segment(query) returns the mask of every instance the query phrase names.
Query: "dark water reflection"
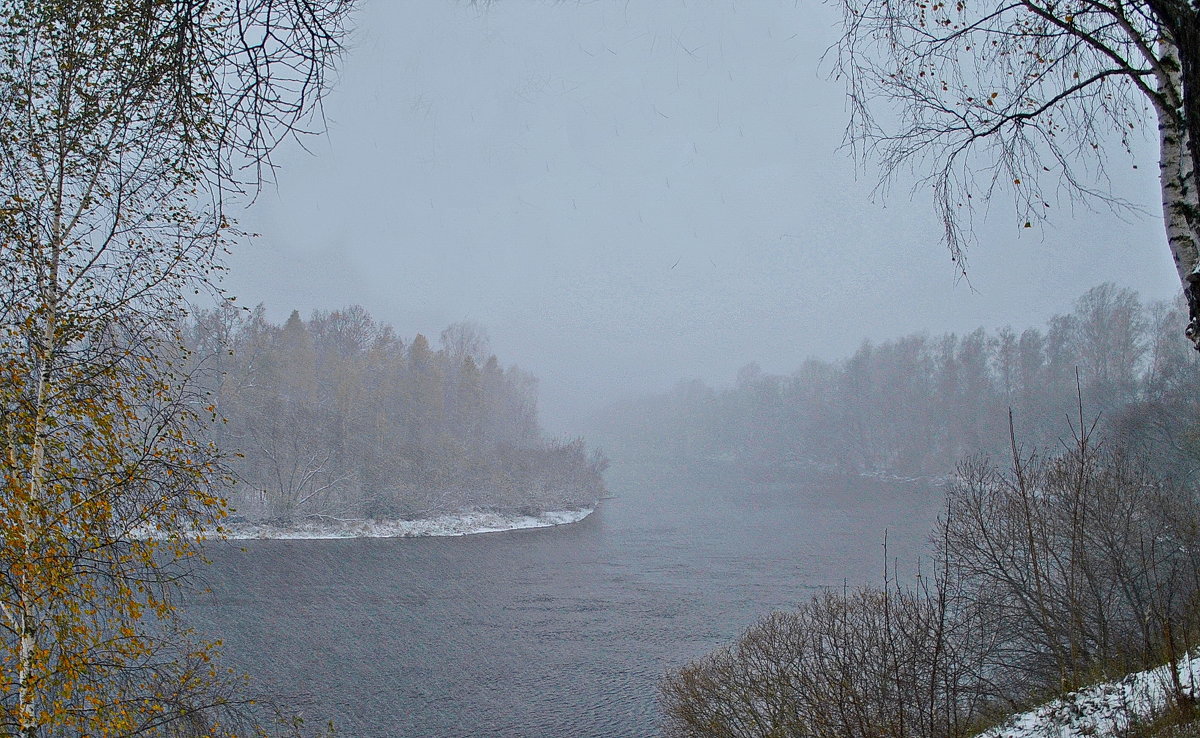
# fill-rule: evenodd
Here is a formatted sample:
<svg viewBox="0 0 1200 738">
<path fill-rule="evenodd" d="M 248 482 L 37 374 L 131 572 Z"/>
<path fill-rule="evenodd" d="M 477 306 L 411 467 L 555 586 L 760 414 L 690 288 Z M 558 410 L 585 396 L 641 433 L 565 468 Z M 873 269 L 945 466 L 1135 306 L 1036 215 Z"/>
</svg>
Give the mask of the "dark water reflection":
<svg viewBox="0 0 1200 738">
<path fill-rule="evenodd" d="M 647 736 L 657 731 L 656 683 L 663 673 L 731 639 L 760 614 L 807 599 L 816 588 L 876 581 L 882 568 L 882 531 L 889 528 L 890 554 L 906 562 L 918 556 L 939 501 L 928 488 L 851 479 L 789 479 L 747 475 L 713 468 L 679 470 L 627 467 L 613 470 L 608 484 L 617 496 L 581 524 L 548 529 L 452 538 L 253 542 L 213 547 L 207 579 L 212 592 L 186 606 L 193 626 L 225 641 L 228 655 L 265 690 L 299 699 L 309 724 L 334 719 L 342 736 Z"/>
</svg>

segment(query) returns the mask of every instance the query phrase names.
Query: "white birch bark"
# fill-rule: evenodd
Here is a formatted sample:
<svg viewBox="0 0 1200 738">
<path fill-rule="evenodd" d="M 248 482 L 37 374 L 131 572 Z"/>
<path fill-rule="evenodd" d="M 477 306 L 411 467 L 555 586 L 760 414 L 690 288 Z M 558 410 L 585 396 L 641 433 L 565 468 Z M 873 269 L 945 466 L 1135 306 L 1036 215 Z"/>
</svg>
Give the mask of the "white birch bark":
<svg viewBox="0 0 1200 738">
<path fill-rule="evenodd" d="M 1160 62 L 1157 66 L 1160 98 L 1154 101 L 1158 120 L 1160 147 L 1160 182 L 1163 212 L 1168 245 L 1189 305 L 1190 320 L 1186 334 L 1200 350 L 1200 315 L 1196 312 L 1200 305 L 1200 235 L 1196 215 L 1200 213 L 1200 199 L 1195 180 L 1195 165 L 1190 154 L 1188 134 L 1183 115 L 1183 92 L 1178 51 L 1173 42 L 1165 39 L 1160 42 Z"/>
</svg>

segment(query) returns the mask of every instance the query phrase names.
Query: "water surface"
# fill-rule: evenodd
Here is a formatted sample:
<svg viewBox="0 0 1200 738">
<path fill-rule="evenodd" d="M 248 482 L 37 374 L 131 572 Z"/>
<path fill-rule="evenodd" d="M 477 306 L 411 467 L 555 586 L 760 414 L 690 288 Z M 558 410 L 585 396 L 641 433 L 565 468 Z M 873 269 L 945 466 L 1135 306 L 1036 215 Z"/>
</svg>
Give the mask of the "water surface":
<svg viewBox="0 0 1200 738">
<path fill-rule="evenodd" d="M 736 637 L 756 616 L 806 600 L 817 588 L 878 581 L 883 568 L 883 533 L 888 529 L 889 555 L 910 562 L 922 551 L 927 530 L 939 506 L 937 493 L 924 487 L 850 478 L 797 478 L 703 466 L 684 469 L 626 466 L 611 471 L 608 484 L 616 496 L 581 523 L 553 528 L 450 538 L 240 542 L 212 546 L 206 580 L 212 592 L 186 605 L 190 621 L 203 632 L 223 639 L 230 659 L 253 676 L 261 689 L 299 701 L 309 724 L 334 720 L 342 736 L 645 736 L 657 733 L 656 685 L 662 674 Z"/>
</svg>

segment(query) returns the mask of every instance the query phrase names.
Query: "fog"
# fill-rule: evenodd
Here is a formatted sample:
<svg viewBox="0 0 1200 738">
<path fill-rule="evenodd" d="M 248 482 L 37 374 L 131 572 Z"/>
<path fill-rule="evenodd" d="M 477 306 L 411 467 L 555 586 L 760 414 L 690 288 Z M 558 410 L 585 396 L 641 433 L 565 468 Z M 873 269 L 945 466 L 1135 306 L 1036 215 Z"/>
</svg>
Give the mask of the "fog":
<svg viewBox="0 0 1200 738">
<path fill-rule="evenodd" d="M 880 194 L 874 168 L 858 165 L 841 143 L 847 115 L 843 88 L 822 56 L 839 35 L 837 9 L 813 2 L 493 3 L 372 1 L 363 6 L 338 81 L 325 106 L 328 132 L 280 152 L 278 180 L 239 216 L 241 225 L 259 236 L 230 255 L 227 288 L 243 302 L 265 302 L 272 318 L 358 303 L 408 337 L 419 331 L 434 338 L 448 323 L 470 319 L 487 327 L 497 354 L 540 377 L 542 421 L 552 433 L 574 434 L 585 416 L 624 394 L 661 390 L 686 377 L 727 384 L 752 359 L 769 372 L 788 373 L 808 356 L 831 359 L 850 354 L 863 339 L 882 340 L 917 330 L 937 332 L 1038 324 L 1097 283 L 1113 280 L 1152 299 L 1172 296 L 1178 285 L 1163 242 L 1152 156 L 1111 162 L 1118 192 L 1151 210 L 1122 216 L 1058 202 L 1049 227 L 1023 231 L 1005 200 L 993 201 L 962 279 L 945 250 L 926 190 L 903 181 Z"/>
<path fill-rule="evenodd" d="M 114 3 L 0 1 L 0 457 L 0 733 L 7 735 L 268 735 L 744 738 L 875 733 L 901 738 L 1028 738 L 1011 710 L 1038 705 L 1057 733 L 1165 735 L 1200 722 L 1200 351 L 1200 231 L 1195 173 L 1200 170 L 1200 3 L 926 2 L 922 0 L 128 0 Z M 844 138 L 848 125 L 882 152 L 883 164 Z"/>
</svg>

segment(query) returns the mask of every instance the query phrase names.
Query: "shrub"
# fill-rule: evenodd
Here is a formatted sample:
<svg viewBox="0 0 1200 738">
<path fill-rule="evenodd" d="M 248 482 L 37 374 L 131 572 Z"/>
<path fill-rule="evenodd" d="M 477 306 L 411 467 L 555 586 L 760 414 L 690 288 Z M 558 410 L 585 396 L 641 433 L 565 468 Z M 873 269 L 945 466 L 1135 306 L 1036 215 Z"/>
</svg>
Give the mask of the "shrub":
<svg viewBox="0 0 1200 738">
<path fill-rule="evenodd" d="M 987 685 L 977 680 L 979 641 L 966 631 L 979 631 L 981 619 L 948 612 L 938 584 L 934 593 L 921 589 L 863 589 L 850 593 L 824 593 L 794 611 L 771 613 L 749 629 L 736 642 L 666 676 L 660 688 L 667 719 L 665 734 L 674 738 L 732 738 L 836 735 L 856 738 L 948 737 L 966 735 L 986 703 Z"/>
<path fill-rule="evenodd" d="M 1070 449 L 1052 458 L 1014 453 L 1010 469 L 1002 470 L 989 460 L 977 459 L 961 464 L 935 537 L 938 551 L 962 583 L 958 596 L 968 605 L 989 611 L 1003 654 L 996 676 L 1010 693 L 1072 688 L 1097 678 L 1142 668 L 1173 659 L 1200 638 L 1197 603 L 1200 563 L 1200 512 L 1194 492 L 1151 474 L 1143 462 L 1095 441 L 1089 432 L 1081 431 Z"/>
<path fill-rule="evenodd" d="M 667 675 L 660 686 L 666 735 L 676 738 L 733 738 L 836 735 L 851 738 L 953 738 L 974 734 L 982 723 L 1047 695 L 1167 661 L 1171 664 L 1173 704 L 1190 705 L 1189 685 L 1179 683 L 1178 660 L 1200 640 L 1200 506 L 1194 491 L 1153 474 L 1141 460 L 1100 443 L 1082 423 L 1072 431 L 1073 443 L 1056 456 L 1020 453 L 1010 422 L 1011 462 L 1005 469 L 986 457 L 960 463 L 933 538 L 939 571 L 907 588 L 886 580 L 883 588 L 824 593 L 794 611 L 772 613 L 748 629 L 737 641 Z"/>
</svg>

